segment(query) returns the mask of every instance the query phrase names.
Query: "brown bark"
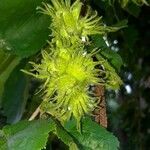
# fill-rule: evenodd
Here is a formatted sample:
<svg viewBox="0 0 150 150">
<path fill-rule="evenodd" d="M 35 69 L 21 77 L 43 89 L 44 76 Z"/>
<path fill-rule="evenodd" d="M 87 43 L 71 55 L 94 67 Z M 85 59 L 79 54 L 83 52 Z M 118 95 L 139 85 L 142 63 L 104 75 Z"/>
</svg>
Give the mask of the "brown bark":
<svg viewBox="0 0 150 150">
<path fill-rule="evenodd" d="M 99 108 L 96 108 L 94 112 L 95 117 L 95 121 L 101 125 L 102 126 L 106 128 L 107 128 L 107 120 L 106 105 L 104 91 L 104 87 L 102 86 L 96 86 L 95 93 L 96 96 L 99 97 L 99 102 L 100 100 L 99 104 Z"/>
</svg>

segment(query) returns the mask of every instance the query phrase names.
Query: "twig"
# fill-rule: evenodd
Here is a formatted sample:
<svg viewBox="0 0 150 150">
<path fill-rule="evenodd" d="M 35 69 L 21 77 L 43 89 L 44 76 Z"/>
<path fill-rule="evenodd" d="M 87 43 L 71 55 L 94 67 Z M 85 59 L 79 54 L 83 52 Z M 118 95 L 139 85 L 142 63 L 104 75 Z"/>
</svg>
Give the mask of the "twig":
<svg viewBox="0 0 150 150">
<path fill-rule="evenodd" d="M 40 112 L 40 106 L 38 106 L 36 110 L 34 112 L 29 119 L 29 121 L 31 121 L 35 119 L 36 117 Z"/>
</svg>

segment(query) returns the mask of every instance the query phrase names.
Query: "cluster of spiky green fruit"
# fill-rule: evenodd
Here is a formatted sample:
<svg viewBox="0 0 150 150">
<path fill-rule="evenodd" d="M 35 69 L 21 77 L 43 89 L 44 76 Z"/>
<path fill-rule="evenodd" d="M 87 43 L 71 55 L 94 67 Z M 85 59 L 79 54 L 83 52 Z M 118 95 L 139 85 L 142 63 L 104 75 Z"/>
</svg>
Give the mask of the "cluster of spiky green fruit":
<svg viewBox="0 0 150 150">
<path fill-rule="evenodd" d="M 89 8 L 85 16 L 81 16 L 81 11 L 82 3 L 78 0 L 77 0 L 71 5 L 71 0 L 52 0 L 52 5 L 48 4 L 44 4 L 45 8 L 39 8 L 43 13 L 49 15 L 52 19 L 52 24 L 49 26 L 52 31 L 52 40 L 47 50 L 42 51 L 42 59 L 40 64 L 36 64 L 32 62 L 32 64 L 36 73 L 28 72 L 27 73 L 32 75 L 37 78 L 43 81 L 42 89 L 43 95 L 43 101 L 41 105 L 41 111 L 48 113 L 56 118 L 62 122 L 68 120 L 72 117 L 76 118 L 78 124 L 83 116 L 86 114 L 90 114 L 94 110 L 97 105 L 98 101 L 93 92 L 88 90 L 90 85 L 106 85 L 115 86 L 118 88 L 121 83 L 120 79 L 116 73 L 113 77 L 111 74 L 111 70 L 107 69 L 107 64 L 104 59 L 98 62 L 93 61 L 93 56 L 97 50 L 93 50 L 91 53 L 87 53 L 82 38 L 88 40 L 88 36 L 95 34 L 102 34 L 108 31 L 113 31 L 118 28 L 107 27 L 102 23 L 101 18 L 98 17 L 96 11 L 94 14 Z M 107 84 L 104 78 L 104 75 L 108 75 L 107 80 L 108 78 Z M 117 75 L 118 80 L 111 79 Z M 104 66 L 101 69 L 96 66 Z"/>
</svg>

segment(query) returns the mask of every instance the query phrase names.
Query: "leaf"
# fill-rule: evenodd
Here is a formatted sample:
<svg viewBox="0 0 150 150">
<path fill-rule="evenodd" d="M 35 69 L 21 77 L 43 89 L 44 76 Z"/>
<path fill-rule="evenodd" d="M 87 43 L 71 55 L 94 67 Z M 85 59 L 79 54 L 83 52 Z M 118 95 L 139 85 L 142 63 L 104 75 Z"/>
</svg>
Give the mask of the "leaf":
<svg viewBox="0 0 150 150">
<path fill-rule="evenodd" d="M 130 26 L 124 30 L 124 32 L 125 42 L 128 44 L 126 44 L 128 48 L 134 48 L 134 46 L 137 41 L 139 37 L 138 38 L 139 35 L 137 34 L 139 34 L 135 26 Z"/>
<path fill-rule="evenodd" d="M 28 85 L 27 78 L 24 76 L 26 75 L 19 70 L 25 65 L 25 62 L 22 61 L 13 71 L 10 75 L 8 79 L 5 84 L 4 90 L 2 98 L 2 106 L 4 113 L 4 114 L 7 118 L 7 122 L 10 123 L 15 123 L 19 121 L 20 120 L 25 109 L 26 104 L 28 97 Z"/>
<path fill-rule="evenodd" d="M 115 70 L 107 60 L 103 58 L 103 56 L 99 54 L 97 54 L 96 57 L 101 63 L 101 64 L 103 67 L 105 71 L 105 79 L 104 77 L 105 81 L 105 86 L 107 89 L 111 89 L 115 90 L 120 88 L 120 85 L 124 84 L 123 83 L 121 79 L 118 75 Z"/>
<path fill-rule="evenodd" d="M 20 58 L 19 58 L 15 56 L 10 54 L 4 54 L 4 53 L 1 49 L 0 52 L 0 59 L 1 57 L 0 62 L 0 106 L 1 108 L 2 97 L 4 89 L 5 82 L 6 82 L 10 74 L 13 70 L 19 63 L 20 62 Z"/>
<path fill-rule="evenodd" d="M 75 142 L 74 143 L 74 139 L 70 136 L 72 135 L 68 135 L 70 134 L 64 129 L 63 130 L 63 126 L 62 128 L 61 126 L 57 124 L 56 129 L 56 134 L 58 137 L 59 138 L 67 145 L 68 145 L 70 150 L 78 150 L 78 148 Z"/>
<path fill-rule="evenodd" d="M 108 58 L 108 60 L 111 64 L 116 70 L 117 71 L 119 72 L 122 65 L 123 65 L 123 61 L 120 55 L 114 51 L 113 51 L 107 46 L 105 41 L 104 40 L 102 36 L 98 35 L 95 35 L 91 37 L 92 39 L 92 46 L 91 44 L 90 49 L 94 49 L 94 47 L 100 48 L 101 50 L 100 52 L 102 56 L 104 56 L 107 60 Z"/>
<path fill-rule="evenodd" d="M 129 3 L 124 9 L 130 14 L 133 16 L 137 18 L 139 15 L 141 11 L 141 8 L 135 4 L 133 3 Z"/>
<path fill-rule="evenodd" d="M 83 150 L 117 150 L 119 146 L 119 143 L 116 137 L 114 136 L 104 128 L 99 125 L 91 120 L 90 118 L 84 118 L 82 122 L 82 133 L 80 133 L 77 131 L 75 122 L 73 121 L 68 122 L 65 126 L 66 130 L 72 135 L 74 136 L 79 143 L 80 148 L 78 149 Z"/>
<path fill-rule="evenodd" d="M 7 145 L 5 144 L 7 141 L 4 134 L 2 130 L 0 130 L 0 146 L 1 150 L 3 150 L 7 149 Z M 3 149 L 1 148 L 2 146 L 3 144 Z"/>
<path fill-rule="evenodd" d="M 31 122 L 27 121 L 23 121 L 18 123 L 14 125 L 5 126 L 1 131 L 0 146 L 0 150 L 36 150 L 40 150 L 45 147 L 47 141 L 48 135 L 48 133 L 53 131 L 55 127 L 55 123 L 51 121 L 43 120 L 36 120 L 38 121 L 33 121 Z M 6 148 L 7 146 L 7 149 Z"/>
<path fill-rule="evenodd" d="M 118 72 L 119 72 L 122 65 L 123 65 L 123 61 L 120 55 L 117 53 L 109 49 L 106 49 L 101 51 L 102 56 L 104 56 L 107 60 L 108 58 L 108 60 L 111 64 L 116 70 Z"/>
<path fill-rule="evenodd" d="M 43 0 L 23 0 L 25 1 L 19 0 L 1 0 L 0 5 L 0 48 L 2 48 L 12 52 L 22 57 L 27 57 L 34 54 L 40 50 L 46 43 L 47 38 L 48 40 L 49 31 L 48 27 L 50 23 L 50 19 L 46 16 L 42 15 L 44 14 L 37 13 L 36 7 L 40 5 Z"/>
<path fill-rule="evenodd" d="M 111 32 L 112 29 L 112 32 L 114 28 L 114 32 L 115 32 L 123 28 L 126 28 L 127 26 L 128 20 L 125 19 L 125 20 L 120 21 L 110 27 L 108 25 L 108 30 L 109 28 Z"/>
<path fill-rule="evenodd" d="M 112 26 L 114 27 L 118 27 L 119 29 L 124 28 L 128 26 L 127 23 L 128 25 L 128 21 L 129 20 L 125 19 L 123 20 L 122 20 Z"/>
<path fill-rule="evenodd" d="M 97 48 L 107 48 L 107 46 L 104 40 L 102 35 L 97 35 L 99 34 L 91 36 L 91 40 L 92 42 L 90 46 L 91 50 L 92 49 L 96 47 Z"/>
</svg>

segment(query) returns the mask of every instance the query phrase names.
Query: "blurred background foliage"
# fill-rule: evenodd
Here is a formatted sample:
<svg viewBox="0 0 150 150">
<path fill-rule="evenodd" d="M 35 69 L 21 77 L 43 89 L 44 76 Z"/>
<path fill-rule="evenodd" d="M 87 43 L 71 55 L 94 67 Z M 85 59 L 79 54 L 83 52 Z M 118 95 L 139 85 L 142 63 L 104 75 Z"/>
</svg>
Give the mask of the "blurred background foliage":
<svg viewBox="0 0 150 150">
<path fill-rule="evenodd" d="M 108 129 L 114 133 L 119 138 L 121 150 L 148 150 L 150 146 L 150 103 L 149 99 L 150 95 L 150 37 L 150 7 L 147 6 L 148 0 L 131 0 L 133 1 L 125 0 L 121 1 L 109 0 L 82 0 L 83 4 L 83 10 L 86 5 L 90 5 L 94 10 L 98 11 L 99 15 L 103 16 L 103 20 L 106 25 L 110 25 L 122 22 L 123 19 L 125 23 L 128 20 L 128 26 L 116 32 L 110 34 L 104 37 L 105 42 L 113 53 L 111 54 L 116 68 L 120 67 L 121 60 L 117 61 L 120 57 L 116 56 L 114 57 L 112 55 L 117 53 L 122 57 L 123 64 L 120 70 L 120 75 L 124 83 L 120 90 L 114 91 L 106 91 L 107 108 L 108 118 Z M 10 123 L 17 123 L 21 118 L 25 119 L 28 118 L 40 103 L 40 100 L 38 95 L 33 96 L 39 83 L 23 74 L 20 69 L 30 67 L 26 64 L 29 60 L 33 60 L 39 62 L 40 58 L 40 54 L 39 52 L 43 46 L 46 47 L 46 41 L 50 32 L 48 28 L 50 23 L 50 19 L 43 15 L 36 12 L 36 7 L 41 4 L 42 0 L 30 0 L 22 1 L 16 0 L 12 1 L 8 0 L 0 0 L 0 127 Z M 53 147 L 58 146 L 58 140 L 54 140 Z M 111 57 L 108 56 L 110 60 L 111 62 Z"/>
<path fill-rule="evenodd" d="M 120 5 L 119 1 L 115 1 L 111 2 L 106 0 L 102 1 L 97 0 L 89 1 L 89 2 L 94 9 L 96 9 L 103 18 L 107 24 L 113 24 L 121 20 L 128 19 L 128 27 L 121 30 L 108 36 L 107 39 L 110 47 L 112 51 L 117 51 L 121 56 L 123 60 L 124 64 L 121 69 L 120 75 L 123 80 L 124 84 L 120 90 L 115 92 L 109 91 L 106 92 L 108 110 L 109 122 L 109 129 L 114 131 L 119 139 L 121 143 L 121 149 L 126 150 L 148 150 L 150 146 L 149 139 L 150 141 L 150 99 L 149 101 L 150 95 L 150 40 L 150 7 L 145 5 L 139 6 L 132 2 L 131 1 L 123 7 Z"/>
</svg>

